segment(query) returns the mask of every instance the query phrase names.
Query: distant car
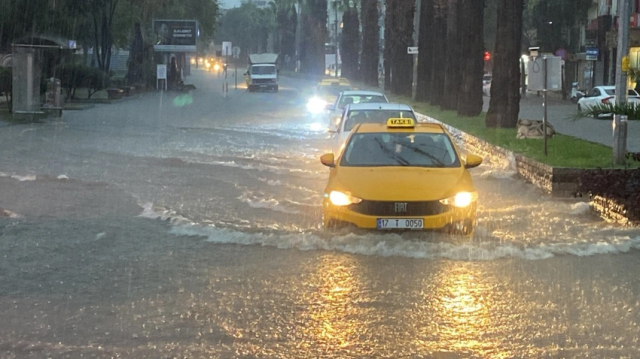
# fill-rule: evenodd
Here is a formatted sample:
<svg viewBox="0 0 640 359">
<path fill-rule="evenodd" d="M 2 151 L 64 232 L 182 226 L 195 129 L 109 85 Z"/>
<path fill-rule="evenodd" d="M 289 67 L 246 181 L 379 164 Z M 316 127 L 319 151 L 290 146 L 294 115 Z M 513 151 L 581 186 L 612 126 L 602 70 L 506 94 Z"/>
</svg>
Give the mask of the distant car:
<svg viewBox="0 0 640 359">
<path fill-rule="evenodd" d="M 615 86 L 595 86 L 585 96 L 578 100 L 577 106 L 578 112 L 588 110 L 592 107 L 601 104 L 615 104 Z M 640 95 L 633 89 L 628 89 L 628 102 L 636 105 L 640 104 Z M 611 114 L 606 114 L 603 116 L 611 116 Z M 594 116 L 597 120 L 600 116 Z"/>
<path fill-rule="evenodd" d="M 310 98 L 307 104 L 307 108 L 310 113 L 314 115 L 324 114 L 326 113 L 327 105 L 334 103 L 340 94 L 341 92 L 351 90 L 354 88 L 347 79 L 341 78 L 337 78 L 335 79 L 324 79 L 318 83 L 314 92 L 314 96 Z"/>
<path fill-rule="evenodd" d="M 337 131 L 337 125 L 340 120 L 344 109 L 347 105 L 351 104 L 374 103 L 389 103 L 388 98 L 383 93 L 371 91 L 357 90 L 353 90 L 351 91 L 342 91 L 335 102 L 335 103 L 327 105 L 329 126 L 329 131 Z"/>
<path fill-rule="evenodd" d="M 358 104 L 350 104 L 345 107 L 343 114 L 340 120 L 337 124 L 337 129 L 332 135 L 332 148 L 337 157 L 342 148 L 351 131 L 356 125 L 364 123 L 370 123 L 385 124 L 389 118 L 406 118 L 416 120 L 416 116 L 414 111 L 411 106 L 405 104 L 391 103 L 362 103 Z"/>
<path fill-rule="evenodd" d="M 486 74 L 484 75 L 483 76 L 483 94 L 486 96 L 490 96 L 491 83 L 492 79 L 492 75 L 490 74 Z"/>
</svg>

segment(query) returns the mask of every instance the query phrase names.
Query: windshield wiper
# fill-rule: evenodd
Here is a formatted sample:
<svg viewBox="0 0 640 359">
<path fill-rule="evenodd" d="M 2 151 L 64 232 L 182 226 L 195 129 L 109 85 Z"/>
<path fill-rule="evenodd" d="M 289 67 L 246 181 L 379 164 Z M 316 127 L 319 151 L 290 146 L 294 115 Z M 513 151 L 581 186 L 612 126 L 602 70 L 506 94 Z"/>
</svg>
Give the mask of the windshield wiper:
<svg viewBox="0 0 640 359">
<path fill-rule="evenodd" d="M 408 161 L 402 157 L 392 152 L 392 151 L 385 147 L 383 143 L 377 138 L 375 138 L 375 140 L 383 151 L 389 155 L 397 162 L 401 165 L 404 166 L 408 166 L 410 165 L 409 161 Z"/>
<path fill-rule="evenodd" d="M 443 162 L 438 159 L 433 155 L 420 149 L 413 146 L 408 145 L 404 144 L 403 146 L 404 146 L 412 150 L 417 153 L 418 153 L 427 157 L 433 161 L 436 167 L 444 167 L 446 166 Z"/>
</svg>

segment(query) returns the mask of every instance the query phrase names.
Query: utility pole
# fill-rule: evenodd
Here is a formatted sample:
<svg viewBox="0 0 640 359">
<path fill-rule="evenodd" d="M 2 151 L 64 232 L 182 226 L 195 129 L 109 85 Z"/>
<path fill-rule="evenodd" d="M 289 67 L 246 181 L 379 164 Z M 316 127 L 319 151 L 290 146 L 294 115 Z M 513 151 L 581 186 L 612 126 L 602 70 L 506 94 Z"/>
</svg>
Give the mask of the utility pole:
<svg viewBox="0 0 640 359">
<path fill-rule="evenodd" d="M 627 102 L 627 75 L 622 66 L 623 59 L 628 56 L 629 46 L 628 33 L 629 35 L 630 4 L 629 0 L 618 0 L 618 18 L 619 20 L 617 42 L 616 72 L 615 95 L 615 99 L 616 105 L 621 105 Z M 617 165 L 624 164 L 626 155 L 627 125 L 627 116 L 623 115 L 614 115 L 612 124 L 613 130 L 613 162 Z"/>
<path fill-rule="evenodd" d="M 338 44 L 338 0 L 334 0 L 335 10 L 335 34 L 334 32 L 335 38 L 335 77 L 337 78 L 339 77 L 338 72 L 338 53 L 339 49 Z"/>
</svg>

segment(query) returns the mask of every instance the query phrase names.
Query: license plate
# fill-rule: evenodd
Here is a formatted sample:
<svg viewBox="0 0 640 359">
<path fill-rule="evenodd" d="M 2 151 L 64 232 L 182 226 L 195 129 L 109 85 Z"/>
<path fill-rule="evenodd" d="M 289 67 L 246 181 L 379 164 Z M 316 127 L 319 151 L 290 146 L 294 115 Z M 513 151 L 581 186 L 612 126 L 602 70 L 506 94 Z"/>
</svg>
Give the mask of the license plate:
<svg viewBox="0 0 640 359">
<path fill-rule="evenodd" d="M 382 218 L 377 218 L 377 228 L 380 229 L 424 229 L 424 219 L 400 219 L 388 218 L 390 219 Z"/>
</svg>

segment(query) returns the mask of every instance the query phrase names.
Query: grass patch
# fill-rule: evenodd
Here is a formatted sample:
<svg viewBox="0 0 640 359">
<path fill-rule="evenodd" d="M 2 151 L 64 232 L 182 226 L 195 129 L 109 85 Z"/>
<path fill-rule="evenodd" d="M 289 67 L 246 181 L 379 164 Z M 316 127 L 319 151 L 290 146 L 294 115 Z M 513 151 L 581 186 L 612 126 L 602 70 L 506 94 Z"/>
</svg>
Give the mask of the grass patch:
<svg viewBox="0 0 640 359">
<path fill-rule="evenodd" d="M 544 156 L 543 139 L 520 139 L 516 138 L 517 129 L 494 129 L 485 127 L 485 112 L 476 117 L 459 117 L 455 111 L 444 111 L 437 107 L 424 103 L 415 101 L 404 96 L 388 95 L 391 101 L 409 104 L 418 112 L 432 117 L 464 132 L 498 146 L 554 167 L 579 168 L 640 168 L 639 162 L 629 160 L 625 166 L 614 166 L 612 149 L 608 146 L 561 134 L 555 134 L 552 138 L 548 138 L 548 156 Z"/>
</svg>

